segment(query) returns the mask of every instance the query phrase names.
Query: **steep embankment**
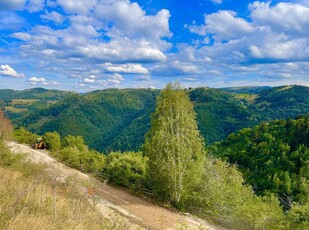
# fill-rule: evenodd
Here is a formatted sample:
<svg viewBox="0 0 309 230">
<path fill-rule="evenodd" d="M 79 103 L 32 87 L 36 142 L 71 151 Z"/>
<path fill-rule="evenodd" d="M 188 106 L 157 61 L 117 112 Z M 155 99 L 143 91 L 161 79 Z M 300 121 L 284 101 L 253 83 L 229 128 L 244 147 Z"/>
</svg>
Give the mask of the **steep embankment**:
<svg viewBox="0 0 309 230">
<path fill-rule="evenodd" d="M 220 227 L 211 225 L 205 221 L 190 215 L 184 215 L 155 205 L 141 198 L 133 196 L 124 190 L 119 188 L 117 188 L 101 182 L 85 174 L 66 166 L 52 158 L 48 155 L 48 151 L 34 150 L 25 145 L 18 144 L 14 142 L 11 142 L 7 144 L 13 152 L 22 152 L 26 154 L 28 159 L 34 162 L 41 163 L 46 163 L 46 165 L 50 171 L 58 174 L 58 178 L 64 180 L 65 178 L 75 176 L 81 181 L 80 186 L 80 192 L 87 192 L 87 187 L 83 186 L 87 182 L 91 184 L 95 188 L 98 199 L 96 207 L 100 210 L 105 217 L 109 217 L 114 213 L 118 213 L 127 219 L 132 225 L 132 229 L 136 229 L 136 225 L 149 229 L 176 229 L 182 226 L 186 226 L 186 229 L 199 229 L 202 227 L 209 229 L 220 229 Z M 90 196 L 89 199 L 92 201 Z"/>
</svg>

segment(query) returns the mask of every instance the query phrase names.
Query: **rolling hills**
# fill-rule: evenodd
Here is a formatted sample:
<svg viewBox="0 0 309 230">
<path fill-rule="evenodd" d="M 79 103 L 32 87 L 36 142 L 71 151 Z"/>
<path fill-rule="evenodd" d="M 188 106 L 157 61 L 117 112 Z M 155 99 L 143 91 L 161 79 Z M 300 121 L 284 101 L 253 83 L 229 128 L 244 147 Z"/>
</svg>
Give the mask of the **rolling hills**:
<svg viewBox="0 0 309 230">
<path fill-rule="evenodd" d="M 118 150 L 138 150 L 144 141 L 144 136 L 150 126 L 150 118 L 155 106 L 156 98 L 160 91 L 147 89 L 106 89 L 83 94 L 59 91 L 51 91 L 38 88 L 22 91 L 0 90 L 0 104 L 15 126 L 23 126 L 31 131 L 42 134 L 48 131 L 58 131 L 62 136 L 69 135 L 82 135 L 89 146 L 99 151 L 108 152 Z M 252 127 L 263 121 L 270 121 L 275 119 L 294 118 L 298 115 L 309 112 L 309 88 L 304 86 L 295 86 L 267 87 L 242 87 L 223 89 L 204 88 L 187 89 L 197 115 L 199 129 L 207 144 L 222 140 L 230 134 L 246 127 Z"/>
</svg>

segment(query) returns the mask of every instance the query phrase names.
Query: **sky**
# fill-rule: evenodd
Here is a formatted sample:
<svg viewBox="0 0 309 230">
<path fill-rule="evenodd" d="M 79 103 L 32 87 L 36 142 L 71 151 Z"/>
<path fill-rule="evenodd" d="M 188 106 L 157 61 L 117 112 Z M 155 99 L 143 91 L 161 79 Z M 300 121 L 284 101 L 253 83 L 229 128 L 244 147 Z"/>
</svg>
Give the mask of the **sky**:
<svg viewBox="0 0 309 230">
<path fill-rule="evenodd" d="M 297 84 L 309 86 L 309 0 L 281 1 L 217 0 L 56 0 L 0 0 L 0 88 L 21 89 L 40 87 L 83 92 L 108 88 L 162 88 L 169 82 L 178 81 L 185 87 L 207 86 L 216 88 L 238 86 L 271 86 Z"/>
</svg>

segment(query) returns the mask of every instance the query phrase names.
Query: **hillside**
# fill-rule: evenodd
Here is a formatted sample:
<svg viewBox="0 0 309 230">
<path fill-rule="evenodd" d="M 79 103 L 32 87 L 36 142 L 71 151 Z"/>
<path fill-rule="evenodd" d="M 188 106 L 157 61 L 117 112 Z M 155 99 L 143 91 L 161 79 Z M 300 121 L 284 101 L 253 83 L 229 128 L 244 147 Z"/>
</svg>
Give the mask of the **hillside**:
<svg viewBox="0 0 309 230">
<path fill-rule="evenodd" d="M 38 108 L 35 103 L 24 105 L 28 111 L 16 113 L 9 111 L 6 105 L 2 105 L 6 110 L 7 115 L 11 118 L 15 126 L 24 126 L 30 130 L 39 134 L 49 131 L 57 131 L 63 136 L 70 134 L 75 135 L 82 135 L 89 146 L 99 151 L 109 152 L 115 150 L 138 150 L 144 140 L 144 136 L 150 126 L 150 119 L 159 90 L 137 89 L 112 89 L 95 91 L 84 94 L 73 94 L 69 92 L 55 91 L 45 91 L 39 88 L 35 91 L 11 93 L 10 100 L 14 97 L 24 100 L 36 100 L 44 107 Z M 194 104 L 194 108 L 197 114 L 198 127 L 207 144 L 222 140 L 229 134 L 246 127 L 252 127 L 262 121 L 270 121 L 274 119 L 293 118 L 300 114 L 306 114 L 309 110 L 309 88 L 302 86 L 284 86 L 275 88 L 263 87 L 244 87 L 225 90 L 208 88 L 198 88 L 188 90 L 190 97 Z M 47 98 L 53 100 L 52 103 L 46 103 Z M 43 100 L 39 100 L 41 90 Z M 50 98 L 46 97 L 46 93 L 51 94 Z M 13 108 L 17 109 L 17 105 Z"/>
<path fill-rule="evenodd" d="M 286 120 L 277 120 L 270 123 L 263 123 L 253 128 L 246 128 L 236 133 L 230 134 L 226 140 L 209 147 L 210 154 L 221 157 L 231 163 L 236 163 L 244 174 L 246 181 L 251 184 L 258 194 L 266 194 L 270 192 L 278 194 L 281 198 L 282 203 L 289 209 L 292 201 L 297 201 L 301 203 L 307 202 L 309 197 L 309 114 L 305 116 L 301 116 L 294 120 L 290 119 Z"/>
<path fill-rule="evenodd" d="M 81 188 L 82 184 L 87 187 L 91 186 L 90 182 L 87 184 L 78 180 L 76 177 L 71 176 L 78 173 L 71 170 L 70 172 L 71 178 L 67 175 L 59 175 L 59 165 L 55 168 L 51 169 L 52 166 L 50 161 L 39 161 L 46 164 L 31 163 L 30 161 L 38 161 L 38 156 L 33 155 L 33 160 L 26 154 L 28 150 L 16 148 L 17 144 L 13 142 L 16 154 L 12 154 L 4 144 L 2 140 L 0 140 L 0 219 L 0 229 L 21 229 L 25 230 L 42 229 L 122 229 L 136 229 L 136 227 L 120 216 L 115 211 L 110 210 L 110 216 L 94 207 L 90 196 L 85 194 Z M 27 157 L 27 162 L 24 158 Z"/>
<path fill-rule="evenodd" d="M 0 106 L 4 109 L 6 113 L 11 119 L 15 119 L 23 116 L 29 113 L 42 109 L 46 108 L 52 104 L 66 97 L 67 97 L 72 95 L 76 93 L 66 91 L 54 90 L 49 90 L 42 88 L 35 88 L 31 89 L 18 91 L 12 90 L 0 89 Z"/>
</svg>

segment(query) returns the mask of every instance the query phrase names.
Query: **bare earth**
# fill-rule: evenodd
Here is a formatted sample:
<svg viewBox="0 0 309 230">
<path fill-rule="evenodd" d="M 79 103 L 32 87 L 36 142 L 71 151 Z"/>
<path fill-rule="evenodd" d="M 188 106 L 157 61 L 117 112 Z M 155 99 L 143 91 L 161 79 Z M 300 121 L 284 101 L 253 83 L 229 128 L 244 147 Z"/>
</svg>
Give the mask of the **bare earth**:
<svg viewBox="0 0 309 230">
<path fill-rule="evenodd" d="M 68 177 L 77 177 L 79 181 L 83 181 L 80 186 L 80 192 L 84 194 L 88 193 L 90 187 L 95 187 L 95 192 L 98 196 L 96 207 L 107 218 L 116 213 L 124 217 L 125 221 L 130 223 L 130 229 L 144 228 L 147 229 L 176 229 L 182 226 L 182 229 L 221 229 L 220 227 L 212 225 L 203 220 L 188 214 L 186 215 L 175 212 L 155 205 L 139 197 L 133 196 L 124 190 L 101 182 L 88 175 L 71 168 L 57 161 L 48 155 L 48 151 L 44 150 L 35 150 L 28 146 L 12 142 L 7 143 L 13 153 L 24 153 L 30 161 L 46 164 L 51 173 L 57 173 L 58 177 L 63 180 Z M 92 202 L 93 196 L 88 195 L 89 202 Z"/>
</svg>

